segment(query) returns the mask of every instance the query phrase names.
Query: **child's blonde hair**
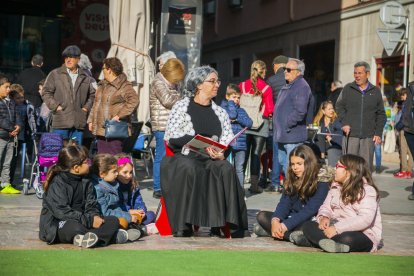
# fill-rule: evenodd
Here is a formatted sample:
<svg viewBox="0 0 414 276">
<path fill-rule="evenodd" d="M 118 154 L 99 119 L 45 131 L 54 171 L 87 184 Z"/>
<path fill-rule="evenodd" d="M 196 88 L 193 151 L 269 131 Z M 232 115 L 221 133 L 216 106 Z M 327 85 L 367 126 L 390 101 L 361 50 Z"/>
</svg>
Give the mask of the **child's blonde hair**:
<svg viewBox="0 0 414 276">
<path fill-rule="evenodd" d="M 328 100 L 323 102 L 322 103 L 313 121 L 313 123 L 319 125 L 320 121 L 324 116 L 323 110 L 324 111 L 326 109 L 329 104 L 333 106 L 334 108 L 334 106 L 333 102 Z M 334 110 L 334 113 L 330 123 L 331 123 L 336 120 L 337 116 L 336 112 Z"/>
<path fill-rule="evenodd" d="M 114 156 L 115 159 L 117 160 L 118 172 L 124 167 L 128 164 L 129 164 L 133 167 L 134 166 L 131 159 L 127 154 L 123 153 L 119 153 Z M 137 179 L 133 176 L 130 183 L 131 185 L 131 191 L 135 191 L 134 190 L 139 187 L 139 183 Z M 119 161 L 122 159 L 123 160 L 127 159 L 130 161 L 128 162 L 122 162 L 122 165 Z"/>
</svg>

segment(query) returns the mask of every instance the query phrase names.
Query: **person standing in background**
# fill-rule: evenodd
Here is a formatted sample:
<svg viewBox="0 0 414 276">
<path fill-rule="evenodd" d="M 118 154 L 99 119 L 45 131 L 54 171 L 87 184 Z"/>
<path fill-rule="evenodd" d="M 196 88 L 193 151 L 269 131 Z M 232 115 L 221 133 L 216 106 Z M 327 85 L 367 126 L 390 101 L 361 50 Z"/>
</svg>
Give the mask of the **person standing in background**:
<svg viewBox="0 0 414 276">
<path fill-rule="evenodd" d="M 341 81 L 339 80 L 335 80 L 335 81 L 331 83 L 331 87 L 330 90 L 331 92 L 328 97 L 328 100 L 332 102 L 335 108 L 336 103 L 339 96 L 343 89 L 343 85 Z"/>
</svg>

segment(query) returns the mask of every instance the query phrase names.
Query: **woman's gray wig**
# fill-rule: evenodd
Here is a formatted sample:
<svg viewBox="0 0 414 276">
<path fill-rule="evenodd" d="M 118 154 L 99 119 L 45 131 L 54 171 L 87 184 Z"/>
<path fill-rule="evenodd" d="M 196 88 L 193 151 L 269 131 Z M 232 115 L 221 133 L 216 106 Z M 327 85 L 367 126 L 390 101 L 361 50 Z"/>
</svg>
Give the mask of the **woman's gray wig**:
<svg viewBox="0 0 414 276">
<path fill-rule="evenodd" d="M 304 75 L 305 69 L 305 63 L 301 60 L 293 58 L 289 58 L 289 61 L 293 61 L 296 62 L 298 71 L 301 72 L 301 75 Z"/>
<path fill-rule="evenodd" d="M 208 66 L 203 66 L 197 67 L 189 71 L 185 78 L 184 83 L 184 96 L 190 97 L 194 96 L 197 90 L 197 86 L 203 83 L 206 79 L 211 73 L 214 73 L 218 75 L 217 71 L 213 68 L 207 65 Z"/>
</svg>

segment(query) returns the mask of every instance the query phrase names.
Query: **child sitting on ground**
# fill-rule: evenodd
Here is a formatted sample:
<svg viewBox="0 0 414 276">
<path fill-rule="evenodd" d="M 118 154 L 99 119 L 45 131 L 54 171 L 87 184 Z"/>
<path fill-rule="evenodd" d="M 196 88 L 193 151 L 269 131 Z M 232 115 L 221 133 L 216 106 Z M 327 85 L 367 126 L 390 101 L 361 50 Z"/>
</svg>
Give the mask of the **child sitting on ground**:
<svg viewBox="0 0 414 276">
<path fill-rule="evenodd" d="M 118 189 L 121 206 L 122 209 L 127 212 L 130 210 L 137 210 L 142 220 L 141 223 L 143 227 L 140 229 L 143 229 L 145 234 L 154 234 L 159 233 L 154 223 L 156 216 L 153 211 L 148 211 L 144 201 L 141 194 L 139 185 L 137 179 L 133 175 L 133 164 L 129 156 L 122 153 L 115 156 L 117 159 L 118 171 L 118 175 L 117 179 L 119 183 L 119 187 Z"/>
<path fill-rule="evenodd" d="M 117 159 L 113 156 L 109 154 L 97 154 L 94 159 L 91 170 L 93 175 L 93 181 L 94 181 L 97 198 L 101 211 L 105 215 L 110 215 L 118 218 L 120 228 L 126 230 L 127 234 L 128 240 L 135 241 L 139 239 L 142 235 L 140 230 L 136 229 L 131 229 L 129 226 L 130 223 L 139 223 L 142 219 L 140 210 L 131 209 L 128 211 L 124 211 L 121 206 L 120 198 L 118 193 L 119 185 L 117 181 L 118 172 Z"/>
<path fill-rule="evenodd" d="M 88 153 L 86 149 L 77 145 L 73 145 L 63 148 L 59 153 L 58 162 L 49 169 L 46 180 L 44 184 L 43 206 L 40 217 L 39 230 L 39 238 L 49 244 L 58 243 L 72 243 L 77 246 L 88 248 L 98 245 L 104 246 L 108 245 L 114 240 L 118 243 L 125 243 L 127 240 L 126 231 L 118 231 L 118 219 L 113 216 L 102 216 L 97 202 L 93 184 L 87 177 L 89 170 L 89 164 Z"/>
<path fill-rule="evenodd" d="M 333 176 L 333 172 L 327 167 L 320 168 L 317 157 L 312 149 L 305 145 L 299 145 L 290 152 L 288 172 L 284 184 L 282 196 L 274 212 L 264 211 L 260 211 L 257 215 L 258 224 L 254 226 L 254 233 L 258 236 L 271 236 L 276 239 L 294 242 L 291 235 L 296 231 L 302 229 L 304 223 L 311 220 L 317 213 L 325 199 L 329 189 L 329 185 Z"/>
<path fill-rule="evenodd" d="M 244 109 L 240 107 L 240 99 L 241 95 L 240 88 L 235 84 L 228 84 L 226 91 L 226 100 L 222 101 L 221 107 L 226 110 L 229 116 L 231 123 L 233 133 L 236 134 L 246 127 L 249 128 L 251 127 L 253 122 Z M 230 146 L 231 152 L 234 160 L 234 164 L 237 176 L 242 187 L 244 190 L 244 176 L 243 165 L 245 161 L 246 152 L 247 148 L 246 139 L 246 134 L 242 133 Z"/>
<path fill-rule="evenodd" d="M 329 192 L 324 203 L 320 208 L 317 217 L 317 221 L 307 222 L 303 227 L 303 233 L 296 233 L 296 244 L 306 246 L 312 245 L 319 247 L 325 251 L 335 253 L 358 252 L 368 252 L 376 251 L 382 247 L 382 225 L 379 204 L 379 196 L 378 189 L 373 181 L 370 170 L 365 160 L 359 156 L 348 154 L 341 157 L 336 166 L 335 180 L 332 184 Z"/>
<path fill-rule="evenodd" d="M 20 117 L 16 111 L 15 102 L 8 97 L 10 90 L 10 81 L 4 76 L 0 76 L 0 157 L 1 179 L 1 189 L 0 193 L 9 194 L 18 194 L 21 192 L 14 188 L 11 183 L 11 165 L 15 144 L 22 125 Z"/>
</svg>

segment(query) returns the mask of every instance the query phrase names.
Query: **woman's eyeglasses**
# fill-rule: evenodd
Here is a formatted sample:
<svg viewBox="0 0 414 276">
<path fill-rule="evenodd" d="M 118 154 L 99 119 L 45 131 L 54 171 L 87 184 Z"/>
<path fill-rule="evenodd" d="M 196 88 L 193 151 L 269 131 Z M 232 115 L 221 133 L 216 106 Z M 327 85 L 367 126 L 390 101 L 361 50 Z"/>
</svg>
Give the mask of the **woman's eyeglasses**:
<svg viewBox="0 0 414 276">
<path fill-rule="evenodd" d="M 347 169 L 347 167 L 339 163 L 337 163 L 335 167 L 336 167 L 336 169 L 340 168 Z"/>
<path fill-rule="evenodd" d="M 211 80 L 206 80 L 203 82 L 209 82 L 213 84 L 214 86 L 216 83 L 219 87 L 221 85 L 221 81 L 219 80 L 213 79 Z"/>
<path fill-rule="evenodd" d="M 290 68 L 284 67 L 283 67 L 283 70 L 289 73 L 294 70 L 299 70 L 297 69 Z"/>
</svg>

